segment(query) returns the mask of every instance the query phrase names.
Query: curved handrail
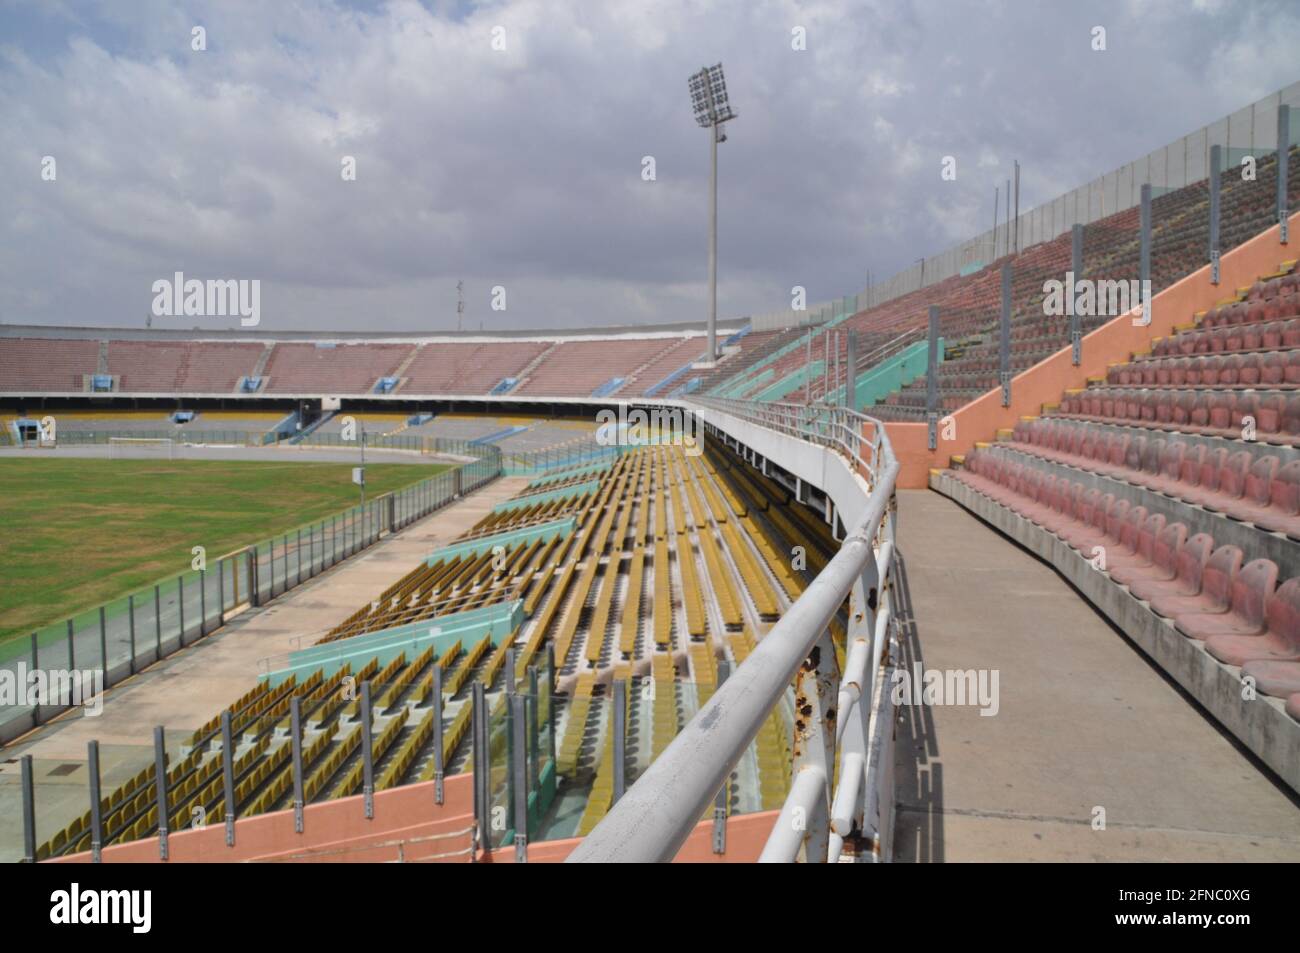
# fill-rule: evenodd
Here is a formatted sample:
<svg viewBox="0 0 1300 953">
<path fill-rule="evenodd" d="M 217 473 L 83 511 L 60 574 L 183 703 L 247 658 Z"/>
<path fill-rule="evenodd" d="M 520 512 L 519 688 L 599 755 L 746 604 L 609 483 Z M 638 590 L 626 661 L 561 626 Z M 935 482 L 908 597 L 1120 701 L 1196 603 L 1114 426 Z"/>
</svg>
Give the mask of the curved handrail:
<svg viewBox="0 0 1300 953">
<path fill-rule="evenodd" d="M 881 532 L 893 528 L 887 518 L 899 467 L 881 423 L 842 408 L 809 408 L 799 405 L 765 404 L 707 398 L 696 402 L 840 451 L 855 465 L 866 464 L 872 484 L 864 513 L 833 558 L 736 671 L 720 685 L 710 699 L 568 858 L 574 862 L 661 862 L 673 859 L 774 708 L 779 704 L 846 598 L 867 578 L 875 578 Z M 792 802 L 815 790 L 829 806 L 825 770 L 818 785 L 816 778 L 802 775 L 822 770 L 813 764 L 796 765 L 798 777 L 790 792 Z M 863 439 L 860 423 L 875 423 L 875 438 Z M 868 805 L 859 797 L 850 814 L 861 818 Z M 845 432 L 857 424 L 857 437 L 849 438 Z"/>
</svg>

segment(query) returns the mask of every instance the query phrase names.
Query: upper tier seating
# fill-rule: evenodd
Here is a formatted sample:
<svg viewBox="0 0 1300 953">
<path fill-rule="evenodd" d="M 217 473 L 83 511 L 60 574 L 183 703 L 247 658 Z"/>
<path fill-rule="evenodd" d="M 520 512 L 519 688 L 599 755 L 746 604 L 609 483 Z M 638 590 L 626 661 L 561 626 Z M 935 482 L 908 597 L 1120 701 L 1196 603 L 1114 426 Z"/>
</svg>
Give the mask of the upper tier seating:
<svg viewBox="0 0 1300 953">
<path fill-rule="evenodd" d="M 414 345 L 373 343 L 328 345 L 283 343 L 276 343 L 262 376 L 269 378 L 265 389 L 269 393 L 295 392 L 341 394 L 365 394 L 370 392 L 380 377 L 392 376 L 411 351 Z"/>
<path fill-rule="evenodd" d="M 644 365 L 681 344 L 681 339 L 676 337 L 624 338 L 608 340 L 563 341 L 552 350 L 544 361 L 530 372 L 513 394 L 585 397 L 614 378 L 629 378 Z"/>
<path fill-rule="evenodd" d="M 96 374 L 100 344 L 98 340 L 20 338 L 0 338 L 0 390 L 31 392 L 62 392 L 83 390 L 84 376 Z"/>
<path fill-rule="evenodd" d="M 237 387 L 241 377 L 251 374 L 265 350 L 263 344 L 174 341 L 131 341 L 109 340 L 107 352 L 109 373 L 119 376 L 117 390 L 124 392 L 175 393 L 229 393 Z"/>
<path fill-rule="evenodd" d="M 421 346 L 405 373 L 407 379 L 400 391 L 412 394 L 485 394 L 505 378 L 519 376 L 529 364 L 551 347 L 547 341 L 501 341 L 497 342 L 432 342 Z"/>
</svg>

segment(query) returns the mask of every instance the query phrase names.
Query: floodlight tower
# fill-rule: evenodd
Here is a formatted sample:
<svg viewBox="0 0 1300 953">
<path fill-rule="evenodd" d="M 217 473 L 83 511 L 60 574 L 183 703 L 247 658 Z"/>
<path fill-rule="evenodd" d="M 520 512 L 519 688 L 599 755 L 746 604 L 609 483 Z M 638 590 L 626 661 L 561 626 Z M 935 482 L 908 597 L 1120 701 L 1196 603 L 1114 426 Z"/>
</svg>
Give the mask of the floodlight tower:
<svg viewBox="0 0 1300 953">
<path fill-rule="evenodd" d="M 709 311 L 707 331 L 707 361 L 712 364 L 717 360 L 716 335 L 717 213 L 717 144 L 727 140 L 721 126 L 736 116 L 729 103 L 721 63 L 704 68 L 689 78 L 689 86 L 695 119 L 700 126 L 710 130 L 711 158 L 709 264 Z"/>
</svg>

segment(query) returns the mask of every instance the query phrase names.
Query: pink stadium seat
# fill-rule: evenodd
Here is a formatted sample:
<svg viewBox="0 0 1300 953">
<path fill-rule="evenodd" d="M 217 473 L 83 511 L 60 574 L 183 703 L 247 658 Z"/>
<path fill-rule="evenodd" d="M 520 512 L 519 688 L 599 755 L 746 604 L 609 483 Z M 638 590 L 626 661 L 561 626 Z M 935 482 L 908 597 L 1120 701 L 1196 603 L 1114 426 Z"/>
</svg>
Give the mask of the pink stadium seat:
<svg viewBox="0 0 1300 953">
<path fill-rule="evenodd" d="M 1300 661 L 1300 577 L 1285 581 L 1268 600 L 1265 611 L 1267 626 L 1263 635 L 1212 635 L 1206 642 L 1206 649 L 1211 655 L 1228 664 L 1239 666 L 1251 661 Z"/>
<path fill-rule="evenodd" d="M 1233 585 L 1244 561 L 1241 548 L 1231 545 L 1224 545 L 1215 550 L 1205 564 L 1198 581 L 1197 591 L 1193 593 L 1176 593 L 1156 596 L 1150 600 L 1151 608 L 1159 615 L 1176 619 L 1183 615 L 1196 613 L 1209 614 L 1226 612 L 1230 609 Z"/>
<path fill-rule="evenodd" d="M 1278 566 L 1269 559 L 1256 559 L 1242 567 L 1231 580 L 1229 606 L 1227 612 L 1193 613 L 1176 616 L 1175 626 L 1189 637 L 1203 641 L 1214 636 L 1259 636 L 1266 627 L 1265 610 L 1276 586 Z"/>
</svg>

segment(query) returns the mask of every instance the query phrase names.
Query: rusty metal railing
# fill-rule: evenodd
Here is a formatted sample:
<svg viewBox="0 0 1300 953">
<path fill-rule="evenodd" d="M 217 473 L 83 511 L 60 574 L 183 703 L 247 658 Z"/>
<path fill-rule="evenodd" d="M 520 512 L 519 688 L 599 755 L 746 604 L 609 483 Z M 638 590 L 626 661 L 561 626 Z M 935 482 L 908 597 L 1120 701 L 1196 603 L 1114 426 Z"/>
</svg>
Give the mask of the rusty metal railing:
<svg viewBox="0 0 1300 953">
<path fill-rule="evenodd" d="M 569 857 L 574 862 L 659 862 L 673 859 L 770 715 L 793 688 L 800 717 L 794 729 L 791 789 L 760 858 L 765 861 L 836 861 L 847 855 L 863 861 L 889 860 L 892 848 L 894 714 L 885 689 L 897 652 L 891 632 L 895 511 L 893 503 L 898 465 L 882 424 L 845 409 L 704 398 L 696 404 L 832 449 L 842 456 L 845 465 L 869 473 L 866 510 L 829 563 L 752 652 Z M 847 597 L 849 604 L 845 669 L 839 674 L 829 626 Z M 862 434 L 866 423 L 874 424 L 871 440 Z"/>
</svg>

